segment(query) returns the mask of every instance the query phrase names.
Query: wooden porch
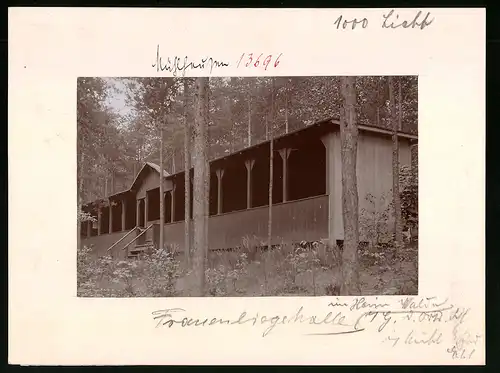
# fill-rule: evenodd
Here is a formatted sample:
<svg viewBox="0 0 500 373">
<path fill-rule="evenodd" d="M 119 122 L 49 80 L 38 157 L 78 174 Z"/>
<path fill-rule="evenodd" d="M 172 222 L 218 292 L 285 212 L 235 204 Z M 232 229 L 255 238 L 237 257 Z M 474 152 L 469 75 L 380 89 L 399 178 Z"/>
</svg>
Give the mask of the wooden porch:
<svg viewBox="0 0 500 373">
<path fill-rule="evenodd" d="M 328 195 L 322 195 L 298 200 L 279 203 L 272 206 L 272 244 L 319 240 L 328 238 Z M 267 244 L 268 234 L 268 222 L 269 206 L 263 206 L 215 215 L 209 217 L 209 250 L 230 249 L 244 246 L 246 242 L 256 246 Z M 123 259 L 131 255 L 135 249 L 135 243 L 124 250 L 127 243 L 131 241 L 139 232 L 133 233 L 135 229 L 89 237 L 82 239 L 82 245 L 93 245 L 99 248 L 97 255 L 104 255 L 106 250 L 122 238 L 124 239 L 111 249 L 114 257 Z M 168 223 L 164 225 L 165 244 L 173 251 L 184 252 L 184 238 L 185 220 Z M 142 245 L 150 242 L 154 247 L 158 247 L 160 220 L 148 221 L 148 226 L 153 226 L 145 232 L 143 240 L 138 239 L 138 244 Z M 192 219 L 190 220 L 191 233 L 193 228 Z"/>
</svg>

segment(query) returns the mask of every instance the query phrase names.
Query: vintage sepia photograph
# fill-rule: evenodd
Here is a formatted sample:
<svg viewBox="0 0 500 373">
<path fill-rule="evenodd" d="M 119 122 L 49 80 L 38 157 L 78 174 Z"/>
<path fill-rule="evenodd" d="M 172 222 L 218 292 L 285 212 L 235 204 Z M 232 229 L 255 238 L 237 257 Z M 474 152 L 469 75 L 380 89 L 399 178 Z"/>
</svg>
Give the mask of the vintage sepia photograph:
<svg viewBox="0 0 500 373">
<path fill-rule="evenodd" d="M 418 295 L 418 76 L 277 76 L 273 77 L 196 77 L 113 78 L 81 77 L 77 79 L 77 174 L 78 188 L 77 293 L 79 297 L 198 297 Z"/>
<path fill-rule="evenodd" d="M 479 365 L 485 363 L 485 103 L 485 9 L 468 8 L 366 8 L 240 9 L 166 8 L 162 9 L 54 8 L 9 8 L 9 250 L 9 363 L 23 365 L 231 365 Z M 230 340 L 222 354 L 216 340 Z"/>
</svg>

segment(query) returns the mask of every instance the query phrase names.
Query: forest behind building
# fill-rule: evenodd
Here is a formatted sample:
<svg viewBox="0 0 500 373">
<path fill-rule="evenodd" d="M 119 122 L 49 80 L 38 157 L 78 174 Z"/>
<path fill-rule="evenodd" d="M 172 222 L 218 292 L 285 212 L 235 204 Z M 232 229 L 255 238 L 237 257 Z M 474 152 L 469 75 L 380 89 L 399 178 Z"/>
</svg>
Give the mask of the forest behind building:
<svg viewBox="0 0 500 373">
<path fill-rule="evenodd" d="M 174 173 L 184 169 L 184 111 L 188 124 L 194 121 L 194 94 L 188 93 L 185 100 L 183 78 L 79 78 L 77 84 L 78 120 L 78 180 L 83 204 L 129 188 L 135 176 L 145 162 L 159 163 L 159 126 L 164 129 L 164 166 L 167 172 Z M 232 78 L 214 77 L 209 79 L 208 142 L 208 158 L 213 159 L 226 155 L 241 149 L 301 128 L 331 117 L 338 117 L 342 101 L 337 77 L 282 77 Z M 370 77 L 356 78 L 358 123 L 391 129 L 388 77 Z M 395 98 L 397 103 L 401 102 L 401 131 L 416 134 L 418 103 L 417 77 L 406 76 L 398 78 L 399 89 L 395 89 Z M 187 90 L 193 91 L 194 79 L 187 78 Z M 275 112 L 273 121 L 271 109 L 273 93 Z"/>
</svg>

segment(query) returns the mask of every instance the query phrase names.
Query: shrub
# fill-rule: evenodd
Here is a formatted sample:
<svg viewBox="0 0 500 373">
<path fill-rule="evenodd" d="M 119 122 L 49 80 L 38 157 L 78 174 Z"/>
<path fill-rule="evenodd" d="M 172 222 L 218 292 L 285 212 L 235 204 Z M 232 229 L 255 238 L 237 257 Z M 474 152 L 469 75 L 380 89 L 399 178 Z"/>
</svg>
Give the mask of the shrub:
<svg viewBox="0 0 500 373">
<path fill-rule="evenodd" d="M 214 296 L 226 296 L 228 293 L 226 282 L 226 269 L 224 265 L 220 265 L 215 268 L 207 268 L 205 273 L 207 284 L 208 291 L 209 295 Z"/>
<path fill-rule="evenodd" d="M 145 296 L 156 296 L 167 297 L 176 295 L 175 285 L 178 278 L 182 276 L 182 272 L 179 261 L 175 259 L 175 253 L 167 250 L 168 249 L 155 249 L 150 255 L 146 255 L 141 263 L 142 269 L 141 277 L 146 287 Z M 138 268 L 137 266 L 133 268 Z"/>
<path fill-rule="evenodd" d="M 384 194 L 377 198 L 369 193 L 365 196 L 365 200 L 369 203 L 370 209 L 362 208 L 360 212 L 359 223 L 360 232 L 363 232 L 366 238 L 372 247 L 376 247 L 383 243 L 391 242 L 393 238 L 393 234 L 389 226 L 389 221 L 393 216 L 392 212 L 393 208 L 392 200 L 389 202 L 386 201 L 390 198 L 390 194 Z M 378 206 L 386 205 L 385 210 L 379 211 Z"/>
<path fill-rule="evenodd" d="M 227 273 L 227 276 L 231 281 L 233 285 L 233 288 L 235 292 L 241 292 L 237 287 L 237 281 L 243 276 L 247 274 L 247 267 L 248 263 L 247 254 L 243 252 L 239 254 L 236 263 L 232 269 Z"/>
<path fill-rule="evenodd" d="M 122 261 L 114 262 L 106 258 L 105 260 L 108 268 L 112 268 L 112 272 L 110 276 L 111 282 L 119 284 L 122 283 L 126 285 L 124 290 L 127 295 L 134 296 L 136 295 L 134 289 L 133 282 L 135 271 L 137 267 L 137 263 L 134 261 Z"/>
<path fill-rule="evenodd" d="M 400 172 L 400 192 L 402 216 L 405 230 L 414 230 L 418 229 L 418 183 L 416 175 L 414 175 L 412 169 L 407 166 L 402 166 Z"/>
<path fill-rule="evenodd" d="M 92 254 L 92 248 L 85 246 L 77 251 L 77 295 L 84 297 L 103 297 L 124 296 L 121 292 L 114 289 L 103 288 L 101 285 L 102 279 L 109 278 L 113 270 L 112 261 L 110 257 L 94 258 Z"/>
<path fill-rule="evenodd" d="M 295 247 L 291 252 L 286 255 L 285 260 L 286 265 L 285 268 L 285 284 L 295 285 L 297 276 L 308 269 L 308 257 L 307 248 L 298 244 L 298 247 Z"/>
<path fill-rule="evenodd" d="M 244 236 L 242 240 L 242 249 L 243 251 L 247 256 L 248 261 L 254 261 L 258 259 L 260 252 L 260 247 L 261 249 L 262 244 L 259 239 L 255 236 L 252 237 L 248 236 Z"/>
<path fill-rule="evenodd" d="M 114 261 L 111 256 L 105 256 L 98 258 L 92 258 L 91 249 L 84 246 L 78 253 L 77 273 L 78 277 L 78 295 L 90 297 L 109 296 L 175 296 L 175 282 L 182 274 L 179 268 L 179 262 L 174 259 L 173 254 L 165 250 L 154 250 L 150 255 L 146 255 L 140 260 L 134 260 Z M 123 285 L 123 288 L 114 289 L 103 287 L 103 281 Z M 135 282 L 139 277 L 145 286 L 141 291 Z"/>
<path fill-rule="evenodd" d="M 340 294 L 340 285 L 336 284 L 327 284 L 325 287 L 325 291 L 326 295 L 331 296 L 339 296 Z"/>
<path fill-rule="evenodd" d="M 82 211 L 80 207 L 79 206 L 77 213 L 77 221 L 80 222 L 89 221 L 93 222 L 97 221 L 90 213 Z"/>
</svg>

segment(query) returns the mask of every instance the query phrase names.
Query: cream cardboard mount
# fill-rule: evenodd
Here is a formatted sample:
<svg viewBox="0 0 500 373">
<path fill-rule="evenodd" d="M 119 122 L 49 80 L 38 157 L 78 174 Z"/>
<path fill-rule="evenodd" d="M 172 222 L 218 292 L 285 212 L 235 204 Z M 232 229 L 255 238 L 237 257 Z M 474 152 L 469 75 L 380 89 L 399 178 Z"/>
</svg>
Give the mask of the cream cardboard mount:
<svg viewBox="0 0 500 373">
<path fill-rule="evenodd" d="M 9 8 L 9 302 L 9 363 L 14 364 L 333 364 L 485 364 L 484 289 L 484 195 L 485 9 L 149 9 Z M 173 76 L 175 71 L 186 76 L 268 76 L 419 75 L 419 295 L 411 298 L 403 296 L 327 297 L 83 299 L 76 297 L 76 99 L 75 90 L 77 77 Z M 158 69 L 160 51 L 163 69 Z M 32 179 L 40 181 L 34 189 Z M 259 65 L 254 58 L 262 55 Z"/>
</svg>

